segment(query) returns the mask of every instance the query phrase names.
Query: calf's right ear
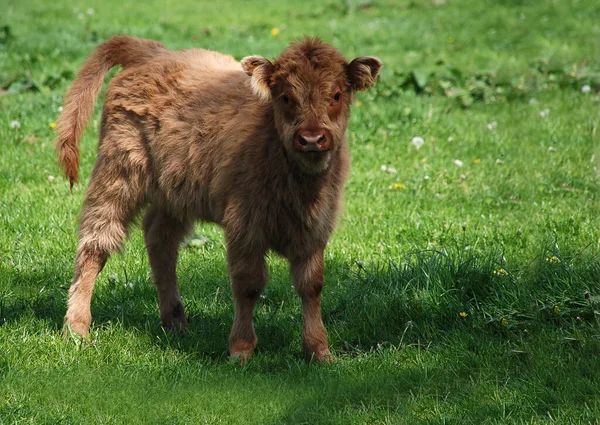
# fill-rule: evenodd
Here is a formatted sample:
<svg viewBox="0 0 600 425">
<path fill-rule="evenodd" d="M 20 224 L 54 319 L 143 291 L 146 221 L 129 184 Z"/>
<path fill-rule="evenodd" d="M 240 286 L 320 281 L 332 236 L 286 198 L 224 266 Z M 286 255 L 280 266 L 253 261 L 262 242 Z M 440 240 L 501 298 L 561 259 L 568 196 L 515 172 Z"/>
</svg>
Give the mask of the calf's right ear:
<svg viewBox="0 0 600 425">
<path fill-rule="evenodd" d="M 249 56 L 241 59 L 241 65 L 243 69 L 251 78 L 251 86 L 253 93 L 263 100 L 270 100 L 271 96 L 269 81 L 274 69 L 273 64 L 266 58 L 259 56 Z"/>
</svg>

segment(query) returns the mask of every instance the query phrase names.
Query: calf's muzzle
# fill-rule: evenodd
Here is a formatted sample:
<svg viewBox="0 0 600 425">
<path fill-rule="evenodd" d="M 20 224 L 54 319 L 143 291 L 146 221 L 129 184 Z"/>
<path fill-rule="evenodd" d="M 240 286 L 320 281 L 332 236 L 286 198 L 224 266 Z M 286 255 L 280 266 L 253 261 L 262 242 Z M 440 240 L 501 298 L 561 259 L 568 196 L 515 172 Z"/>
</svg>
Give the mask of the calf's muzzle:
<svg viewBox="0 0 600 425">
<path fill-rule="evenodd" d="M 300 152 L 325 152 L 331 149 L 332 145 L 332 135 L 327 129 L 312 129 L 310 130 L 299 130 L 294 139 L 294 148 Z"/>
</svg>

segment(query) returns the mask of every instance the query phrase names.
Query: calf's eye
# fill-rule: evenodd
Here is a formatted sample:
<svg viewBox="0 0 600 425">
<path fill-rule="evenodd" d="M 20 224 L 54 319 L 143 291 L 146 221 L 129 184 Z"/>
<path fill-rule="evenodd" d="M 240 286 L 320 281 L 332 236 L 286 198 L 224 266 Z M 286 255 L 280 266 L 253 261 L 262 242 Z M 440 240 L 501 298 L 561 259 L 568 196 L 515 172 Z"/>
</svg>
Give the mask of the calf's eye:
<svg viewBox="0 0 600 425">
<path fill-rule="evenodd" d="M 284 104 L 287 105 L 290 103 L 290 97 L 287 95 L 283 95 L 282 98 Z"/>
<path fill-rule="evenodd" d="M 333 98 L 336 102 L 340 100 L 341 96 L 341 93 L 339 92 L 337 92 L 334 96 Z"/>
</svg>

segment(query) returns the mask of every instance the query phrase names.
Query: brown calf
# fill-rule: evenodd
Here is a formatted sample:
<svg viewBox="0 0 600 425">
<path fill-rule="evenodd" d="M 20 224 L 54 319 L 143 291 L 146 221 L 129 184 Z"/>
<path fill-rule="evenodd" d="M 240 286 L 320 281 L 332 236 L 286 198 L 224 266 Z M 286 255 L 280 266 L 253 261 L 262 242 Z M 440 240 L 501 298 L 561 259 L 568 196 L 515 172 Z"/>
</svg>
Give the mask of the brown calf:
<svg viewBox="0 0 600 425">
<path fill-rule="evenodd" d="M 142 223 L 154 281 L 158 290 L 161 321 L 166 328 L 186 328 L 187 322 L 175 279 L 178 247 L 197 219 L 217 223 L 224 228 L 227 247 L 227 260 L 235 303 L 235 318 L 230 337 L 230 355 L 249 359 L 257 342 L 252 320 L 254 306 L 267 281 L 266 252 L 271 249 L 289 260 L 295 288 L 303 303 L 303 340 L 306 357 L 319 361 L 330 357 L 326 332 L 321 319 L 320 302 L 324 268 L 324 249 L 334 228 L 349 167 L 348 148 L 345 135 L 351 101 L 355 92 L 373 86 L 382 63 L 374 57 L 360 57 L 349 63 L 336 49 L 315 38 L 292 44 L 273 62 L 259 56 L 246 57 L 239 63 L 229 56 L 206 50 L 169 51 L 157 42 L 118 35 L 100 45 L 82 69 L 66 97 L 64 109 L 59 118 L 57 145 L 59 159 L 72 185 L 77 179 L 79 157 L 78 142 L 91 114 L 106 72 L 116 64 L 124 67 L 109 84 L 102 115 L 98 155 L 80 217 L 79 242 L 65 323 L 74 332 L 86 337 L 91 320 L 90 305 L 95 279 L 112 253 L 120 249 L 130 223 L 145 205 L 150 204 Z"/>
</svg>

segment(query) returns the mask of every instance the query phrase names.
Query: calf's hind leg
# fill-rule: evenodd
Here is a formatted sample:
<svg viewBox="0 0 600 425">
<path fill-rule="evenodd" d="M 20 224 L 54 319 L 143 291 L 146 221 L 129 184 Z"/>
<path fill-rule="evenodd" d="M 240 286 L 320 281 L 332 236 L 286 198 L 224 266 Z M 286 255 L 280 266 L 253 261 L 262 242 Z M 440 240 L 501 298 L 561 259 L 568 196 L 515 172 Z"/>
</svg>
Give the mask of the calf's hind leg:
<svg viewBox="0 0 600 425">
<path fill-rule="evenodd" d="M 189 221 L 182 221 L 172 217 L 164 211 L 151 206 L 146 214 L 143 221 L 144 236 L 154 281 L 157 288 L 159 299 L 159 307 L 162 323 L 165 328 L 183 330 L 187 327 L 187 323 L 181 298 L 177 287 L 176 272 L 179 245 L 185 236 L 192 228 L 193 223 Z"/>
<path fill-rule="evenodd" d="M 97 161 L 80 216 L 79 242 L 75 264 L 74 280 L 69 291 L 68 309 L 65 318 L 65 325 L 73 332 L 82 336 L 87 336 L 92 317 L 90 308 L 93 290 L 97 276 L 103 268 L 111 253 L 119 250 L 126 236 L 129 223 L 135 216 L 142 202 L 143 194 L 140 179 L 130 173 L 121 159 L 109 161 L 101 156 Z"/>
</svg>

